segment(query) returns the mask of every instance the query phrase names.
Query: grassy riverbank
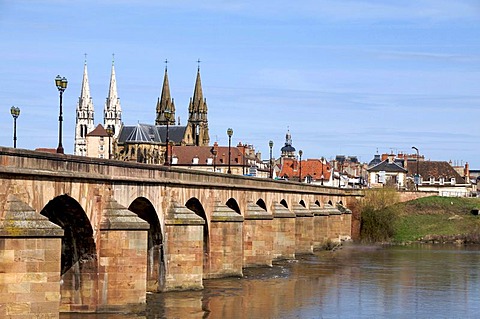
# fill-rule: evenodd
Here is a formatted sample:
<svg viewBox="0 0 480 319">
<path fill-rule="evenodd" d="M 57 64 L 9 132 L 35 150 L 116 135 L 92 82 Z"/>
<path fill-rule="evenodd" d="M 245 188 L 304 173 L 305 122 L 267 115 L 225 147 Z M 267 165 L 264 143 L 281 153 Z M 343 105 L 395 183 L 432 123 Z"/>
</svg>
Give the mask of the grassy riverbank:
<svg viewBox="0 0 480 319">
<path fill-rule="evenodd" d="M 372 242 L 394 242 L 401 243 L 417 241 L 438 242 L 480 243 L 480 216 L 471 214 L 473 209 L 480 209 L 480 198 L 451 198 L 435 196 L 422 198 L 404 203 L 390 204 L 396 201 L 394 192 L 382 191 L 381 196 L 377 193 L 372 197 L 384 199 L 378 205 L 378 200 L 363 205 L 361 223 L 361 237 L 363 241 Z"/>
<path fill-rule="evenodd" d="M 405 242 L 421 240 L 428 241 L 468 241 L 479 242 L 480 236 L 480 216 L 472 215 L 472 210 L 480 208 L 480 198 L 453 198 L 433 196 L 393 205 L 390 209 L 395 211 L 396 218 L 393 224 L 394 232 L 393 241 L 398 242 Z"/>
</svg>

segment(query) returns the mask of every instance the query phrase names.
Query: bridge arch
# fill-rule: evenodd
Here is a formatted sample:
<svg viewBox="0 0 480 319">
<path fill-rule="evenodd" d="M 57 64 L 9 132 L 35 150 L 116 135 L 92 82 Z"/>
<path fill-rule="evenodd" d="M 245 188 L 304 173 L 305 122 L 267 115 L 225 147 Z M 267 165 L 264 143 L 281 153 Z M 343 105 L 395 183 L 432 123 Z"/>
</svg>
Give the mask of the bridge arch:
<svg viewBox="0 0 480 319">
<path fill-rule="evenodd" d="M 147 274 L 147 290 L 152 291 L 161 291 L 165 283 L 165 255 L 163 247 L 163 237 L 164 239 L 162 228 L 155 208 L 151 202 L 145 197 L 138 197 L 129 205 L 128 209 L 134 213 L 139 217 L 149 223 L 150 227 L 148 234 L 148 251 Z"/>
<path fill-rule="evenodd" d="M 264 200 L 260 198 L 260 199 L 257 200 L 256 205 L 257 205 L 266 211 L 267 211 L 267 207 Z"/>
<path fill-rule="evenodd" d="M 207 216 L 202 204 L 196 197 L 191 197 L 185 204 L 186 207 L 192 211 L 197 215 L 202 218 L 205 222 L 203 229 L 203 262 L 204 274 L 208 274 L 209 256 L 209 226 Z"/>
<path fill-rule="evenodd" d="M 288 205 L 286 200 L 284 199 L 283 198 L 280 202 L 280 204 L 284 206 L 284 207 L 288 209 Z"/>
<path fill-rule="evenodd" d="M 68 195 L 64 194 L 56 197 L 48 202 L 40 212 L 40 214 L 46 217 L 53 223 L 61 227 L 65 231 L 62 240 L 61 265 L 61 295 L 62 303 L 74 304 L 78 303 L 83 304 L 90 304 L 89 300 L 96 297 L 97 267 L 97 253 L 92 226 L 84 210 L 76 200 Z"/>
<path fill-rule="evenodd" d="M 241 211 L 237 201 L 233 198 L 231 198 L 226 202 L 226 206 L 233 210 L 238 214 L 241 215 Z"/>
<path fill-rule="evenodd" d="M 300 200 L 299 203 L 300 205 L 306 208 L 306 204 L 305 204 L 304 200 Z"/>
</svg>

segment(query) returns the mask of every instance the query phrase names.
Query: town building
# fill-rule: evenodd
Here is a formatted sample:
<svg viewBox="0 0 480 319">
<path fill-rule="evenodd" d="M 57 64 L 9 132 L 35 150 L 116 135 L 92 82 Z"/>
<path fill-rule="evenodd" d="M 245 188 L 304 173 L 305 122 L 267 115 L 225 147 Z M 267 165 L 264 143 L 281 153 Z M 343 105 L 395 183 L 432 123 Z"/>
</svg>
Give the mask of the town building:
<svg viewBox="0 0 480 319">
<path fill-rule="evenodd" d="M 436 192 L 441 196 L 452 196 L 461 197 L 476 195 L 476 183 L 470 183 L 470 172 L 468 162 L 462 168 L 452 166 L 452 162 L 425 160 L 424 155 L 416 154 L 408 154 L 400 153 L 396 155 L 392 153 L 390 154 L 376 154 L 368 167 L 368 183 L 370 187 L 376 187 L 393 186 L 399 189 L 432 192 Z"/>
<path fill-rule="evenodd" d="M 404 161 L 396 158 L 394 154 L 391 154 L 385 157 L 387 158 L 382 160 L 378 153 L 374 158 L 369 164 L 367 169 L 368 175 L 368 185 L 371 187 L 381 187 L 388 186 L 395 187 L 398 189 L 402 189 L 405 187 L 406 183 L 407 170 L 404 166 Z"/>
<path fill-rule="evenodd" d="M 110 158 L 112 146 L 111 148 L 111 142 L 112 138 L 107 132 L 101 124 L 98 124 L 94 130 L 90 132 L 86 135 L 86 145 L 87 149 L 85 150 L 90 157 L 103 158 L 107 159 Z"/>
<path fill-rule="evenodd" d="M 281 156 L 277 162 L 276 160 L 275 171 L 279 179 L 293 181 L 303 182 L 328 186 L 332 186 L 333 178 L 333 172 L 330 165 L 324 158 L 318 159 L 310 159 L 302 160 L 297 156 L 295 147 L 292 144 L 292 139 L 289 129 L 286 134 L 285 144 L 281 149 Z"/>
</svg>

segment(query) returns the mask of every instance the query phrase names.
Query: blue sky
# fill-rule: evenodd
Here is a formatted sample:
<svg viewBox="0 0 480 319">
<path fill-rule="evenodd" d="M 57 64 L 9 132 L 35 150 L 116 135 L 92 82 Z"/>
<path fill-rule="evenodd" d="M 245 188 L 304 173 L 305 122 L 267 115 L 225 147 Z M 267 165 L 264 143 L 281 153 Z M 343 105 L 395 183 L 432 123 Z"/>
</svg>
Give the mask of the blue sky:
<svg viewBox="0 0 480 319">
<path fill-rule="evenodd" d="M 63 145 L 66 153 L 73 153 L 75 110 L 80 92 L 85 52 L 87 57 L 90 84 L 95 110 L 95 124 L 103 122 L 102 112 L 107 95 L 112 57 L 114 52 L 118 90 L 125 124 L 154 123 L 156 101 L 160 94 L 165 64 L 167 58 L 171 93 L 183 125 L 187 119 L 188 102 L 193 93 L 198 58 L 200 63 L 203 89 L 209 109 L 210 141 L 225 145 L 229 142 L 225 131 L 231 126 L 234 130 L 233 141 L 251 144 L 268 158 L 268 140 L 274 140 L 274 156 L 278 158 L 288 127 L 292 135 L 294 148 L 303 150 L 305 158 L 333 157 L 338 154 L 357 156 L 367 163 L 376 152 L 412 152 L 415 145 L 428 160 L 451 160 L 459 164 L 469 162 L 472 168 L 480 169 L 480 126 L 476 123 L 480 117 L 480 2 L 476 0 L 396 0 L 228 1 L 122 1 L 0 0 L 0 104 L 3 114 L 0 118 L 0 146 L 12 146 L 13 120 L 9 113 L 11 105 L 21 107 L 21 114 L 17 122 L 18 148 L 56 147 L 58 142 L 58 92 L 54 84 L 56 74 L 67 77 L 69 84 L 64 94 Z"/>
</svg>

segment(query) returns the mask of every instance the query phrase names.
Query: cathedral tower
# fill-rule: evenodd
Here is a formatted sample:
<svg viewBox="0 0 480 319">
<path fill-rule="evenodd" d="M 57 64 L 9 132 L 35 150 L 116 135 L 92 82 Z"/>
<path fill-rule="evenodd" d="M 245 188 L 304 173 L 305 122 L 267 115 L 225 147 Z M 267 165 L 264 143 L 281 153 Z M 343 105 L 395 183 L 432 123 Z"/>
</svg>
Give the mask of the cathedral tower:
<svg viewBox="0 0 480 319">
<path fill-rule="evenodd" d="M 206 100 L 203 96 L 200 74 L 200 67 L 198 67 L 196 81 L 193 96 L 190 100 L 189 107 L 189 117 L 187 127 L 187 137 L 191 143 L 196 146 L 204 146 L 209 145 L 209 140 L 210 142 L 208 127 L 207 110 L 208 112 Z"/>
<path fill-rule="evenodd" d="M 170 112 L 170 116 L 168 120 L 168 125 L 175 125 L 175 107 L 173 98 L 171 98 L 167 71 L 167 67 L 165 67 L 165 72 L 164 76 L 163 85 L 160 98 L 158 98 L 156 108 L 156 116 L 155 125 L 167 125 L 167 120 L 165 117 L 165 110 L 168 108 Z"/>
<path fill-rule="evenodd" d="M 118 97 L 115 72 L 114 64 L 114 60 L 112 58 L 112 64 L 110 82 L 108 96 L 105 103 L 104 110 L 104 125 L 105 129 L 109 128 L 113 128 L 113 137 L 116 138 L 120 130 L 122 124 L 121 117 L 122 112 L 120 103 L 120 99 Z"/>
<path fill-rule="evenodd" d="M 87 63 L 85 59 L 81 93 L 78 102 L 76 110 L 76 121 L 75 138 L 74 155 L 87 156 L 86 135 L 94 129 L 94 108 L 92 99 L 90 94 L 89 79 L 88 81 Z"/>
</svg>

